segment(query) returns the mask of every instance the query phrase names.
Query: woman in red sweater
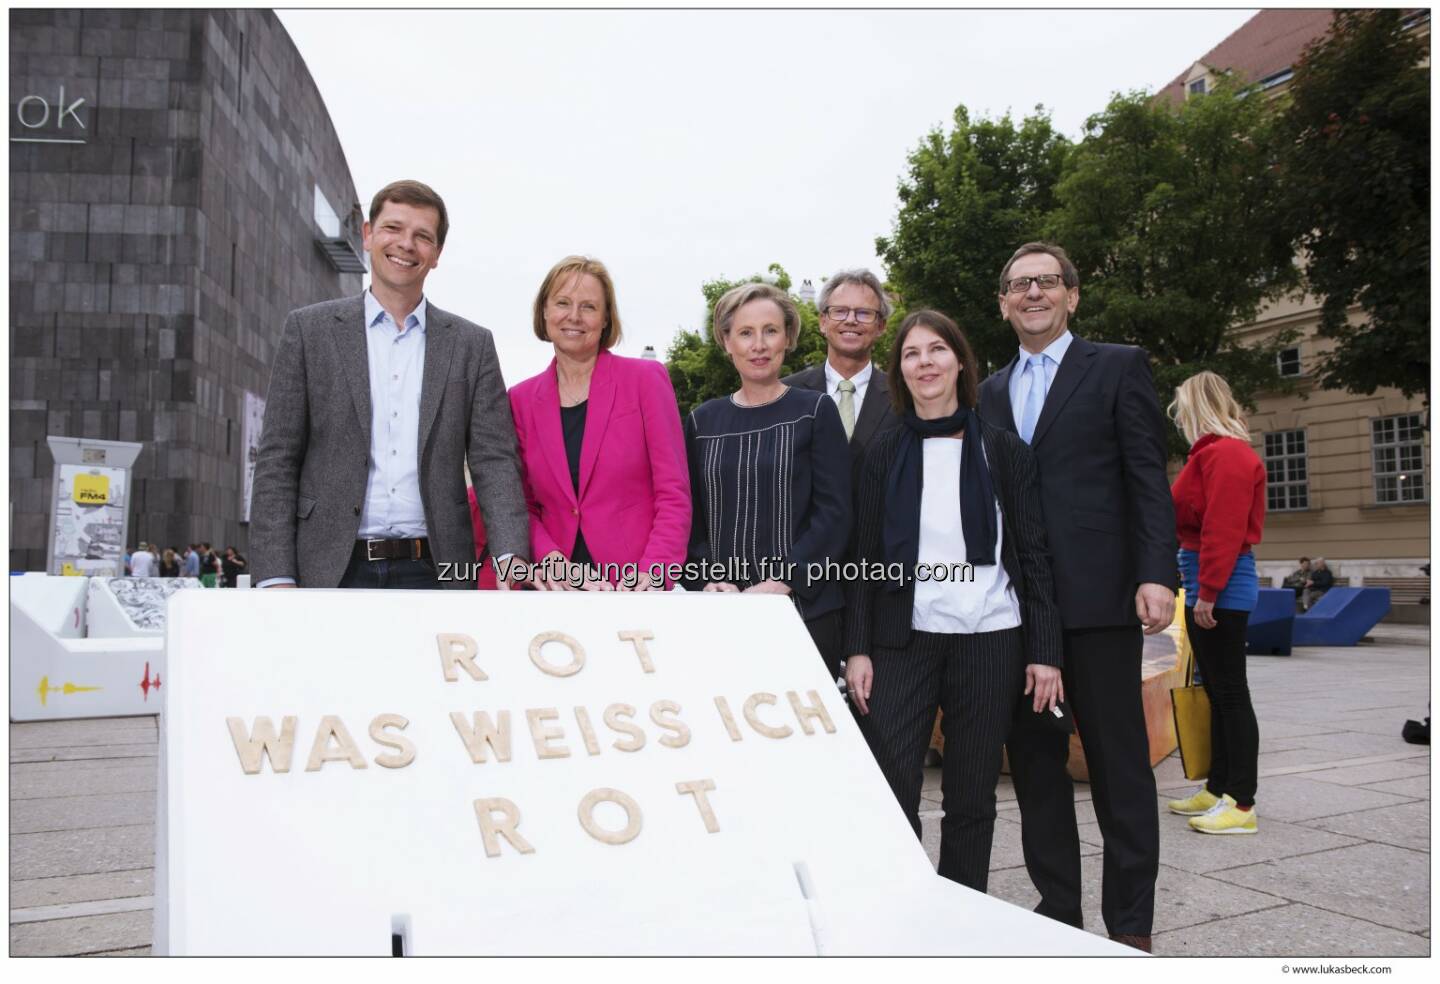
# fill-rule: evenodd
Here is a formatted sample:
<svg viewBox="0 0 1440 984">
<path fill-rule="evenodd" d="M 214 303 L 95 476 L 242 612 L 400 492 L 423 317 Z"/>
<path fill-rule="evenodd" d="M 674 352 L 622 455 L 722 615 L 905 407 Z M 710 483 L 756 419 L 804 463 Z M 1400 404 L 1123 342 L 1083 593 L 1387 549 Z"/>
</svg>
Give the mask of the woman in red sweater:
<svg viewBox="0 0 1440 984">
<path fill-rule="evenodd" d="M 1258 600 L 1258 581 L 1251 547 L 1261 540 L 1265 508 L 1265 467 L 1250 445 L 1248 429 L 1226 381 L 1208 370 L 1183 381 L 1169 410 L 1191 446 L 1187 462 L 1172 486 L 1180 551 L 1178 556 L 1185 592 L 1187 634 L 1199 665 L 1212 710 L 1211 727 L 1212 764 L 1206 785 L 1193 796 L 1168 803 L 1170 811 L 1191 817 L 1191 828 L 1213 834 L 1256 834 L 1254 802 L 1257 784 L 1258 728 L 1246 677 L 1246 631 L 1249 614 Z"/>
</svg>

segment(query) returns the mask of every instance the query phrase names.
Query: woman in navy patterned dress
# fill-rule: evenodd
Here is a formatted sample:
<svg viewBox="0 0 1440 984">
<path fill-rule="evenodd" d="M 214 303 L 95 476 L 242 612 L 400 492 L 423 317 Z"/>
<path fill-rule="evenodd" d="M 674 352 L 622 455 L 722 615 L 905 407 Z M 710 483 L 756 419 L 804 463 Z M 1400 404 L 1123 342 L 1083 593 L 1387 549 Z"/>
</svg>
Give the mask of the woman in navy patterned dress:
<svg viewBox="0 0 1440 984">
<path fill-rule="evenodd" d="M 843 589 L 834 571 L 842 559 L 851 525 L 850 452 L 837 408 L 827 394 L 785 386 L 780 380 L 785 354 L 795 348 L 800 326 L 799 312 L 789 294 L 771 285 L 750 282 L 728 291 L 715 305 L 712 329 L 716 343 L 727 351 L 740 375 L 740 388 L 732 395 L 707 401 L 686 417 L 685 430 L 693 500 L 693 519 L 688 561 L 708 565 L 707 576 L 682 582 L 688 590 L 784 594 L 791 597 L 834 678 L 840 677 Z"/>
</svg>

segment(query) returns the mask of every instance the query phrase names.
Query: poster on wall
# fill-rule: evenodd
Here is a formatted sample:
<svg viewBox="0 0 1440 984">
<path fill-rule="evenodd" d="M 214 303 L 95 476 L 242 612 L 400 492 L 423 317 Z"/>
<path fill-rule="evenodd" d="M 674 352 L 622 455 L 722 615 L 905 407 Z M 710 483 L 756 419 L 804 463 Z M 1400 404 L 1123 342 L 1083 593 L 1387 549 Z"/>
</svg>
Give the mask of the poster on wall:
<svg viewBox="0 0 1440 984">
<path fill-rule="evenodd" d="M 127 469 L 89 466 L 82 464 L 59 464 L 57 468 L 57 486 L 54 515 L 53 548 L 50 570 L 53 574 L 76 575 L 117 576 L 123 574 L 123 563 L 127 485 Z"/>
<path fill-rule="evenodd" d="M 254 393 L 246 391 L 244 402 L 244 415 L 242 423 L 242 444 L 244 456 L 241 513 L 241 522 L 249 524 L 255 466 L 258 455 L 258 451 L 265 406 L 265 399 Z"/>
</svg>

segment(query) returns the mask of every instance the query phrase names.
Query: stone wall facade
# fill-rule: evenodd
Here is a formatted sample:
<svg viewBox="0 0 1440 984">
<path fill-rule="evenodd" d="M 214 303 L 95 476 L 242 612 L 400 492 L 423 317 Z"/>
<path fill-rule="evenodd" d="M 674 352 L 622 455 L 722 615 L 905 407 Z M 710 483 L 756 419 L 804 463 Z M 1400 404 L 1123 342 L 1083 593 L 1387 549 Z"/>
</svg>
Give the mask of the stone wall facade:
<svg viewBox="0 0 1440 984">
<path fill-rule="evenodd" d="M 361 291 L 361 274 L 339 274 L 316 245 L 315 198 L 318 190 L 341 218 L 359 206 L 349 169 L 322 99 L 298 51 L 273 12 L 262 10 L 11 10 L 10 15 L 10 420 L 11 570 L 44 570 L 52 466 L 45 435 L 145 442 L 132 475 L 130 538 L 174 546 L 201 540 L 247 548 L 242 498 L 245 453 L 241 432 L 246 392 L 264 397 L 274 352 L 288 309 Z"/>
</svg>

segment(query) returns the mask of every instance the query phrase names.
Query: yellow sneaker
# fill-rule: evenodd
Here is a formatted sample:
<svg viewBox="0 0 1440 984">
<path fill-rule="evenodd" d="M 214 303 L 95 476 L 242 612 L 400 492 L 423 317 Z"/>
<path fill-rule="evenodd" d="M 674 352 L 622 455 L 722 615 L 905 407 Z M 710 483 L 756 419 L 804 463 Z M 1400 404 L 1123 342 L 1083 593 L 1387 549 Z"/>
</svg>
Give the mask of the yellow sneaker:
<svg viewBox="0 0 1440 984">
<path fill-rule="evenodd" d="M 1240 810 L 1237 806 L 1235 800 L 1226 793 L 1212 809 L 1203 815 L 1190 818 L 1189 824 L 1192 829 L 1208 834 L 1254 834 L 1258 832 L 1256 811 L 1253 806 L 1248 810 Z"/>
<path fill-rule="evenodd" d="M 1171 812 L 1184 816 L 1199 816 L 1213 808 L 1220 800 L 1202 786 L 1195 794 L 1186 799 L 1169 801 L 1167 805 Z"/>
</svg>

